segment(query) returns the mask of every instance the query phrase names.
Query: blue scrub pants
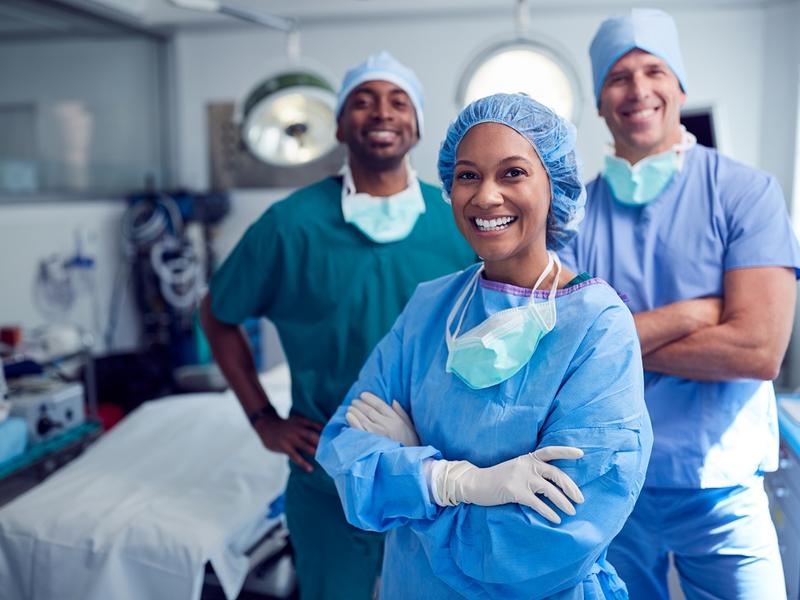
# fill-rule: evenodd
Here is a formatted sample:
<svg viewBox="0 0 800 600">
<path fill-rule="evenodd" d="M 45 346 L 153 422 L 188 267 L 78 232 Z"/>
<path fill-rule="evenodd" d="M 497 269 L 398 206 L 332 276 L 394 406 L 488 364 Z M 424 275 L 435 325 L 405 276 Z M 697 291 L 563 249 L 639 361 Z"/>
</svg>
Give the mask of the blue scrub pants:
<svg viewBox="0 0 800 600">
<path fill-rule="evenodd" d="M 669 551 L 673 552 L 683 591 L 688 600 L 784 600 L 786 596 L 782 565 L 775 531 L 770 514 L 762 477 L 756 477 L 746 485 L 724 488 L 696 489 L 644 488 L 628 521 L 610 546 L 608 558 L 627 585 L 631 600 L 668 600 L 667 576 Z"/>
</svg>

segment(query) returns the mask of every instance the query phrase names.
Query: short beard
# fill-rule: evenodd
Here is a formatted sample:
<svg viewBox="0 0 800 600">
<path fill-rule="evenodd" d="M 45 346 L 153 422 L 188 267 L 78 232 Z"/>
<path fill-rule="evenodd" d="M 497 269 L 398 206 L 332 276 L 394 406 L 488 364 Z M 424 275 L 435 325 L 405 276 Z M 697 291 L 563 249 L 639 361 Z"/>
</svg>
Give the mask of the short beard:
<svg viewBox="0 0 800 600">
<path fill-rule="evenodd" d="M 377 172 L 388 172 L 396 170 L 402 166 L 406 158 L 406 154 L 395 156 L 377 157 L 372 154 L 355 150 L 351 148 L 350 152 L 364 168 Z"/>
</svg>

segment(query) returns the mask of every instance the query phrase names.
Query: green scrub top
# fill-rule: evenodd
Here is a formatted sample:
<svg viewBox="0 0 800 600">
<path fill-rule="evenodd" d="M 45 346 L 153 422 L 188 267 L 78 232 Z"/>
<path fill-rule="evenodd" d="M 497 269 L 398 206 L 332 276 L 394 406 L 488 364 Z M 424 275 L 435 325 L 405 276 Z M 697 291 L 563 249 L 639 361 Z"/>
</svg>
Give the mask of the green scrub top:
<svg viewBox="0 0 800 600">
<path fill-rule="evenodd" d="M 450 207 L 442 199 L 440 188 L 420 182 L 426 206 L 408 237 L 400 241 L 383 244 L 373 242 L 356 227 L 343 221 L 341 206 L 341 177 L 330 177 L 295 192 L 270 207 L 249 229 L 212 279 L 210 286 L 212 313 L 221 321 L 236 325 L 251 317 L 266 317 L 276 325 L 292 375 L 292 412 L 325 424 L 335 412 L 374 346 L 389 330 L 418 284 L 467 267 L 477 258 L 456 228 Z M 329 479 L 323 487 L 334 489 Z M 317 465 L 314 475 L 324 473 Z"/>
</svg>

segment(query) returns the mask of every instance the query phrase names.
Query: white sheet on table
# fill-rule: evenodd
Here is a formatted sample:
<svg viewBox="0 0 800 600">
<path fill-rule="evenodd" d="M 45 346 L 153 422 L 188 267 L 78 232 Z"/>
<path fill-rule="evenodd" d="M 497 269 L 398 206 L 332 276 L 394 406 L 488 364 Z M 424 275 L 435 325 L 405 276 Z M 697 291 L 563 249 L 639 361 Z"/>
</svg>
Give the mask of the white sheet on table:
<svg viewBox="0 0 800 600">
<path fill-rule="evenodd" d="M 175 396 L 146 403 L 132 413 L 82 455 L 42 483 L 0 510 L 0 600 L 62 600 L 196 600 L 200 597 L 206 561 L 210 561 L 229 599 L 239 594 L 249 564 L 244 552 L 266 523 L 267 505 L 283 491 L 289 473 L 286 457 L 264 450 L 231 392 Z M 262 383 L 281 414 L 288 413 L 290 398 L 289 369 L 283 364 L 262 377 Z"/>
</svg>

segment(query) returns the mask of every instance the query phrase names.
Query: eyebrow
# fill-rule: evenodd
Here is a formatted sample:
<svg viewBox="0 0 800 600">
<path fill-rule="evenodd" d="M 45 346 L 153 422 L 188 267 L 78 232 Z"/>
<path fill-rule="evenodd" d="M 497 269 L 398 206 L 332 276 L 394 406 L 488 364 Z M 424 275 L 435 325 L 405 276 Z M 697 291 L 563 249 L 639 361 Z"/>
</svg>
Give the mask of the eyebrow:
<svg viewBox="0 0 800 600">
<path fill-rule="evenodd" d="M 351 94 L 353 96 L 360 94 L 366 94 L 370 95 L 375 96 L 379 94 L 379 92 L 371 88 L 368 85 L 364 87 L 359 87 L 352 91 Z M 406 91 L 399 87 L 395 87 L 389 91 L 389 95 L 398 95 L 400 94 L 406 97 L 409 97 Z"/>
<path fill-rule="evenodd" d="M 530 159 L 524 156 L 520 155 L 512 155 L 501 160 L 499 164 L 501 165 L 508 162 L 514 162 L 521 161 L 525 162 L 529 164 L 533 164 Z"/>
<path fill-rule="evenodd" d="M 627 67 L 618 67 L 618 68 L 610 70 L 607 77 L 609 77 L 631 73 L 634 69 Z M 641 65 L 641 68 L 651 68 L 655 67 L 662 68 L 667 68 L 664 62 L 658 60 L 654 60 Z"/>
<path fill-rule="evenodd" d="M 530 159 L 521 155 L 511 155 L 513 156 L 506 157 L 497 163 L 499 166 L 509 162 L 513 162 L 522 161 L 530 165 L 533 164 Z M 459 165 L 477 166 L 475 162 L 465 159 L 460 159 L 455 163 L 454 167 L 461 166 Z"/>
</svg>

